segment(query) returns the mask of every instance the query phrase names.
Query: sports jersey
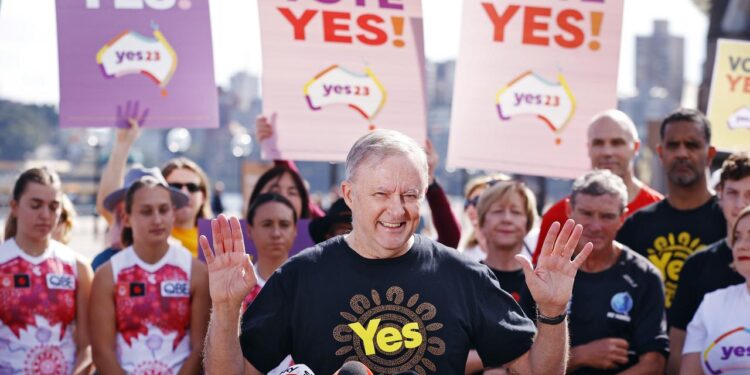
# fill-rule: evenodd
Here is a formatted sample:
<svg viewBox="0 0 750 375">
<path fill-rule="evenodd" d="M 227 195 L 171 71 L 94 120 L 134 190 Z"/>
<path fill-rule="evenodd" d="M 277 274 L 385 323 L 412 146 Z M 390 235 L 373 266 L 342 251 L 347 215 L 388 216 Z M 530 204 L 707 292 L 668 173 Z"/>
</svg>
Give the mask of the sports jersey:
<svg viewBox="0 0 750 375">
<path fill-rule="evenodd" d="M 75 253 L 68 247 L 51 239 L 48 248 L 40 255 L 35 257 L 29 255 L 19 248 L 13 238 L 0 245 L 0 320 L 0 374 L 70 374 L 73 370 L 76 354 L 76 346 L 73 335 L 75 325 L 77 281 L 77 262 Z"/>
<path fill-rule="evenodd" d="M 111 263 L 115 286 L 116 330 L 117 356 L 121 367 L 128 373 L 144 373 L 176 374 L 190 353 L 190 283 L 192 256 L 188 250 L 180 246 L 172 245 L 164 256 L 156 263 L 149 264 L 141 260 L 131 246 L 119 252 L 110 259 Z"/>
</svg>

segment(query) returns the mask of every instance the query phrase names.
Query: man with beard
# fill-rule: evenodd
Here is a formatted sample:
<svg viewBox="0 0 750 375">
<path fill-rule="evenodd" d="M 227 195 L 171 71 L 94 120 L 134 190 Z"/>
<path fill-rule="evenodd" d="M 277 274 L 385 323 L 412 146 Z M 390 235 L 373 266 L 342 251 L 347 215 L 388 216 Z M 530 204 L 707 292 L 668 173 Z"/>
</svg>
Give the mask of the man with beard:
<svg viewBox="0 0 750 375">
<path fill-rule="evenodd" d="M 709 191 L 706 171 L 716 153 L 715 148 L 710 145 L 711 131 L 707 118 L 699 111 L 687 109 L 678 109 L 664 119 L 660 128 L 661 141 L 657 149 L 660 159 L 667 174 L 667 196 L 665 200 L 643 208 L 628 218 L 618 233 L 617 241 L 644 255 L 662 272 L 665 288 L 665 304 L 668 312 L 675 294 L 681 269 L 687 257 L 726 236 L 726 222 L 717 198 Z"/>
<path fill-rule="evenodd" d="M 564 374 L 568 355 L 566 312 L 577 270 L 591 253 L 593 245 L 588 243 L 572 261 L 583 228 L 570 220 L 563 226 L 554 224 L 545 240 L 541 257 L 534 269 L 528 259 L 519 256 L 528 288 L 537 306 L 537 325 L 527 318 L 511 295 L 501 289 L 497 279 L 488 268 L 428 238 L 415 234 L 428 182 L 427 155 L 415 141 L 396 131 L 379 129 L 365 135 L 356 142 L 347 156 L 345 181 L 341 185 L 342 194 L 352 213 L 352 231 L 344 236 L 336 236 L 291 258 L 273 274 L 240 320 L 241 302 L 257 283 L 253 267 L 245 251 L 239 222 L 235 217 L 229 222 L 223 214 L 212 222 L 213 248 L 204 235 L 200 240 L 209 270 L 213 306 L 205 354 L 205 373 L 226 375 L 267 373 L 289 353 L 297 364 L 303 363 L 319 374 L 332 374 L 347 361 L 357 360 L 379 375 L 415 372 L 421 374 L 458 374 L 464 372 L 469 349 L 475 348 L 486 367 L 508 367 L 513 374 Z"/>
</svg>

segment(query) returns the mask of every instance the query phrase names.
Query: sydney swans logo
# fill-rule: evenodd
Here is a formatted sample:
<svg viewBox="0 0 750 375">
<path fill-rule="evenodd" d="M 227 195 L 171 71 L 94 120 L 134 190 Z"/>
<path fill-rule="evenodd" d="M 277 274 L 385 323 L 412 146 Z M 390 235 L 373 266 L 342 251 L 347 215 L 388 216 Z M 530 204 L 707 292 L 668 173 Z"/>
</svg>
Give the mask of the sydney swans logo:
<svg viewBox="0 0 750 375">
<path fill-rule="evenodd" d="M 333 336 L 335 340 L 346 345 L 336 351 L 337 356 L 348 356 L 347 360 L 357 360 L 363 363 L 375 373 L 394 374 L 412 370 L 424 375 L 428 370 L 432 373 L 437 372 L 436 365 L 425 356 L 426 352 L 438 357 L 445 353 L 445 341 L 433 335 L 443 327 L 442 323 L 430 322 L 437 314 L 435 306 L 430 303 L 419 301 L 419 294 L 412 295 L 404 305 L 405 295 L 403 289 L 394 285 L 385 292 L 385 302 L 376 290 L 371 290 L 371 299 L 361 294 L 356 295 L 350 299 L 350 306 L 354 314 L 346 311 L 339 313 L 348 322 L 334 327 Z"/>
</svg>

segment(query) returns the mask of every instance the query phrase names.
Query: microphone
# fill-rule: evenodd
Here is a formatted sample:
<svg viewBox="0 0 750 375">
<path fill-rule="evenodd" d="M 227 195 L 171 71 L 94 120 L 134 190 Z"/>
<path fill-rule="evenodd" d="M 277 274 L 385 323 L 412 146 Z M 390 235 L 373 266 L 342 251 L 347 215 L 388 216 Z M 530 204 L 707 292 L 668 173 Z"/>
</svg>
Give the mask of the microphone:
<svg viewBox="0 0 750 375">
<path fill-rule="evenodd" d="M 374 375 L 365 365 L 360 362 L 356 361 L 351 361 L 344 364 L 334 375 Z"/>
<path fill-rule="evenodd" d="M 296 364 L 289 367 L 278 374 L 279 375 L 315 375 L 313 371 L 307 366 L 303 364 Z"/>
</svg>

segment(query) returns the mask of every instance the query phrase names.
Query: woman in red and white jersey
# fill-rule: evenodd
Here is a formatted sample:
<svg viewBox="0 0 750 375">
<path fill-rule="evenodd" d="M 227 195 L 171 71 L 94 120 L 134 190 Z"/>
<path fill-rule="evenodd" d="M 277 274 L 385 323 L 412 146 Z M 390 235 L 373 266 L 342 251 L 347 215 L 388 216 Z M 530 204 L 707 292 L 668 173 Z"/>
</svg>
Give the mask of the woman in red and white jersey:
<svg viewBox="0 0 750 375">
<path fill-rule="evenodd" d="M 208 277 L 205 265 L 194 259 L 189 251 L 180 245 L 170 245 L 168 241 L 175 219 L 175 209 L 187 205 L 188 196 L 170 187 L 159 173 L 153 173 L 132 184 L 125 195 L 125 219 L 122 242 L 126 247 L 97 270 L 92 287 L 90 314 L 92 331 L 97 333 L 92 339 L 94 361 L 99 372 L 105 374 L 196 374 L 201 372 L 201 353 L 209 315 Z"/>
<path fill-rule="evenodd" d="M 15 183 L 10 202 L 11 211 L 5 227 L 5 242 L 0 245 L 0 329 L 0 373 L 19 374 L 60 374 L 87 373 L 91 364 L 87 319 L 87 304 L 91 283 L 92 273 L 87 261 L 83 261 L 73 250 L 51 238 L 51 234 L 58 222 L 61 211 L 62 191 L 59 177 L 54 171 L 43 168 L 31 168 L 22 173 Z"/>
</svg>

